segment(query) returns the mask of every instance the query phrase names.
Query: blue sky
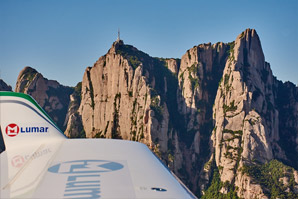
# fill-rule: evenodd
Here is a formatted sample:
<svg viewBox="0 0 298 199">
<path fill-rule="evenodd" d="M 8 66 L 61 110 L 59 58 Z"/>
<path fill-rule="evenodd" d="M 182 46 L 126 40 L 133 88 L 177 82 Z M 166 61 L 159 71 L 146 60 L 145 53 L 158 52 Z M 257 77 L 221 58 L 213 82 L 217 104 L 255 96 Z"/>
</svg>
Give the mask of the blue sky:
<svg viewBox="0 0 298 199">
<path fill-rule="evenodd" d="M 186 51 L 194 46 L 202 43 L 231 42 L 243 31 L 247 28 L 254 28 L 260 37 L 266 61 L 270 63 L 274 74 L 279 80 L 288 81 L 298 84 L 298 0 L 281 0 L 277 1 L 271 0 L 253 1 L 235 0 L 211 0 L 185 1 L 165 0 L 121 0 L 117 1 L 105 0 L 0 0 L 0 78 L 14 88 L 19 72 L 26 66 L 31 66 L 43 74 L 46 78 L 56 80 L 64 85 L 75 86 L 77 82 L 81 81 L 86 67 L 93 65 L 99 57 L 105 54 L 117 38 L 117 31 L 120 27 L 121 37 L 125 43 L 132 45 L 154 57 L 165 57 L 181 58 Z"/>
</svg>

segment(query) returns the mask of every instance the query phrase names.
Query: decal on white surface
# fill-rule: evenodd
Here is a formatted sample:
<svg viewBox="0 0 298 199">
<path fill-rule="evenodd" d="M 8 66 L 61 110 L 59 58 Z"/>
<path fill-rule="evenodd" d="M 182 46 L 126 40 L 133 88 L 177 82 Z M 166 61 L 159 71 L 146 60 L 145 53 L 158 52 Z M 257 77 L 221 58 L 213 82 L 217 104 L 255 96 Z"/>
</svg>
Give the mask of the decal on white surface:
<svg viewBox="0 0 298 199">
<path fill-rule="evenodd" d="M 68 174 L 87 173 L 93 173 L 108 172 L 122 169 L 123 165 L 119 163 L 103 160 L 76 160 L 74 161 L 63 162 L 61 163 L 53 166 L 48 169 L 48 171 L 53 173 Z"/>
<path fill-rule="evenodd" d="M 18 168 L 22 167 L 25 161 L 24 157 L 20 155 L 16 155 L 18 156 L 13 157 L 11 161 L 12 166 Z"/>
<path fill-rule="evenodd" d="M 49 129 L 49 127 L 38 126 L 34 126 L 24 127 L 23 126 L 19 127 L 17 124 L 13 123 L 12 123 L 8 125 L 7 126 L 5 130 L 7 135 L 11 137 L 17 136 L 20 133 L 48 133 Z"/>
<path fill-rule="evenodd" d="M 18 135 L 19 131 L 19 126 L 13 123 L 12 123 L 8 125 L 5 130 L 7 135 L 11 137 L 13 137 L 17 135 Z"/>
<path fill-rule="evenodd" d="M 57 174 L 67 174 L 66 186 L 64 192 L 64 198 L 82 197 L 85 198 L 100 198 L 101 188 L 100 173 L 105 173 L 120 170 L 125 167 L 122 164 L 115 162 L 103 160 L 77 160 L 73 161 L 69 161 L 60 163 L 53 166 L 48 169 L 49 172 Z"/>
</svg>

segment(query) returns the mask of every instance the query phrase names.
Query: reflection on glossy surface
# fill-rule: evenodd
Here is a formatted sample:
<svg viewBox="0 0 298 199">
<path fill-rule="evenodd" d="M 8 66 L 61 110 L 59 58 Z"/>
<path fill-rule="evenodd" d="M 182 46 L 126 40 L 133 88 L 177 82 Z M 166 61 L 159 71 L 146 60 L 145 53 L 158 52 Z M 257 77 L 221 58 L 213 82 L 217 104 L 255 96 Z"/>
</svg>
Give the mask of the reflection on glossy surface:
<svg viewBox="0 0 298 199">
<path fill-rule="evenodd" d="M 24 147 L 13 150 L 6 151 L 1 154 L 1 169 L 0 173 L 1 177 L 1 187 L 2 197 L 13 198 L 25 198 L 32 197 L 35 190 L 38 186 L 47 169 L 58 150 L 60 146 L 63 141 L 59 140 L 55 141 L 52 141 L 45 144 L 34 144 Z"/>
<path fill-rule="evenodd" d="M 0 92 L 0 128 L 5 146 L 5 151 L 0 154 L 0 198 L 103 198 L 196 198 L 190 193 L 189 193 L 161 163 L 146 146 L 140 143 L 120 140 L 98 139 L 67 139 L 49 117 L 30 96 L 21 93 L 5 92 Z"/>
</svg>

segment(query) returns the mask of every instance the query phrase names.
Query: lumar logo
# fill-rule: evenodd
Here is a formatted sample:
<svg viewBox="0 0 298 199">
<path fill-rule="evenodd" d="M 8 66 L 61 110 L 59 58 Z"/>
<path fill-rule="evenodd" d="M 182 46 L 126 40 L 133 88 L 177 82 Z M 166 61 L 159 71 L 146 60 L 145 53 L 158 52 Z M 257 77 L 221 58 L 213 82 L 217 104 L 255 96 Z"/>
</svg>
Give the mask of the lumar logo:
<svg viewBox="0 0 298 199">
<path fill-rule="evenodd" d="M 53 173 L 67 174 L 92 173 L 96 173 L 109 172 L 122 169 L 123 165 L 119 163 L 103 160 L 78 160 L 74 161 L 70 161 L 61 163 L 53 166 L 47 170 Z"/>
<path fill-rule="evenodd" d="M 8 125 L 5 130 L 7 135 L 11 137 L 13 137 L 19 134 L 20 133 L 48 133 L 49 127 L 20 127 L 16 124 L 12 123 Z"/>
<path fill-rule="evenodd" d="M 100 192 L 101 194 L 101 183 L 100 176 L 104 173 L 120 170 L 125 167 L 120 163 L 103 160 L 77 160 L 73 161 L 69 161 L 60 163 L 53 166 L 47 170 L 52 173 L 66 175 L 67 177 L 66 185 L 63 198 L 93 198 L 93 199 L 101 197 Z"/>
<path fill-rule="evenodd" d="M 13 137 L 17 135 L 18 135 L 20 129 L 19 126 L 13 123 L 12 123 L 8 125 L 5 130 L 7 135 L 11 137 Z"/>
</svg>

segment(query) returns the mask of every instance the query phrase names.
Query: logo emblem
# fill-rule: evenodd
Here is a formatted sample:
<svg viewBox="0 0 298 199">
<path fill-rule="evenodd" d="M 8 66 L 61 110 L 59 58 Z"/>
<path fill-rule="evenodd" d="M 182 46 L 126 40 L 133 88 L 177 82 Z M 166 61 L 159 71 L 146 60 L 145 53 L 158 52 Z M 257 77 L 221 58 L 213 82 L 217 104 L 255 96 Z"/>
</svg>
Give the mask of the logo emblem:
<svg viewBox="0 0 298 199">
<path fill-rule="evenodd" d="M 8 125 L 5 130 L 7 135 L 11 137 L 13 137 L 17 135 L 18 135 L 20 127 L 19 129 L 19 126 L 16 124 L 12 123 Z"/>
<path fill-rule="evenodd" d="M 12 158 L 11 162 L 12 166 L 18 168 L 22 167 L 25 161 L 25 160 L 22 156 L 18 155 L 16 156 L 13 158 Z"/>
<path fill-rule="evenodd" d="M 103 160 L 75 160 L 77 161 L 72 161 L 64 162 L 55 165 L 49 168 L 48 171 L 53 173 L 66 174 L 79 174 L 94 173 L 109 172 L 119 170 L 123 168 L 124 166 L 120 163 Z"/>
</svg>

